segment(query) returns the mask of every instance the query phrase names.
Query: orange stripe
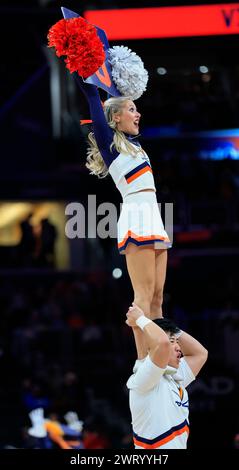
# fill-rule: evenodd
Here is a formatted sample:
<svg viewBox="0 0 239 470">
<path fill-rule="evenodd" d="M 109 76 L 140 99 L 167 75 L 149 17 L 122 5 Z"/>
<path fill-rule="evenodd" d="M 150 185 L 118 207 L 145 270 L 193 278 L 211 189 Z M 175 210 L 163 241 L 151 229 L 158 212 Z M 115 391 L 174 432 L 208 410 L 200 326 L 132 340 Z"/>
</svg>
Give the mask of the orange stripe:
<svg viewBox="0 0 239 470">
<path fill-rule="evenodd" d="M 136 179 L 140 176 L 148 171 L 150 171 L 152 174 L 152 170 L 149 166 L 144 168 L 143 168 L 136 173 L 131 176 L 127 179 L 127 183 L 129 183 Z"/>
<path fill-rule="evenodd" d="M 139 441 L 135 438 L 133 439 L 135 444 L 146 449 L 152 449 L 160 447 L 168 442 L 172 440 L 177 436 L 181 435 L 183 432 L 187 432 L 189 435 L 189 428 L 186 424 L 184 427 L 176 431 L 175 431 L 171 434 L 163 439 L 160 440 L 153 444 L 149 444 Z"/>
<path fill-rule="evenodd" d="M 95 73 L 101 83 L 105 84 L 108 88 L 111 86 L 111 79 L 106 67 L 105 62 L 102 65 Z M 102 69 L 102 73 L 101 71 Z"/>
<path fill-rule="evenodd" d="M 145 236 L 140 237 L 129 230 L 127 234 L 124 238 L 122 242 L 118 243 L 118 246 L 119 248 L 124 245 L 126 241 L 129 237 L 135 239 L 135 240 L 140 242 L 141 241 L 145 241 L 159 239 L 163 241 L 170 242 L 170 241 L 168 238 L 157 235 Z"/>
<path fill-rule="evenodd" d="M 92 123 L 93 121 L 89 119 L 83 119 L 81 120 L 80 121 L 80 125 L 83 125 Z"/>
</svg>

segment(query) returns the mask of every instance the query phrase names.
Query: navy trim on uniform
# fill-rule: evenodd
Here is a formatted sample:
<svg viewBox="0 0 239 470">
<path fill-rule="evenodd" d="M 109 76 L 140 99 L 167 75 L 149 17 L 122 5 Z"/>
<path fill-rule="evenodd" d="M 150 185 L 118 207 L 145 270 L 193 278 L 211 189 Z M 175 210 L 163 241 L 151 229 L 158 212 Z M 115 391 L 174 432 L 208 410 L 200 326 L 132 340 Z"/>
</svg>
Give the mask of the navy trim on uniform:
<svg viewBox="0 0 239 470">
<path fill-rule="evenodd" d="M 147 167 L 151 168 L 149 164 L 146 161 L 142 163 L 125 175 L 126 180 L 127 180 L 136 173 L 142 169 L 146 167 Z"/>
<path fill-rule="evenodd" d="M 147 439 L 139 436 L 135 433 L 133 431 L 133 435 L 137 440 L 146 444 L 152 445 L 157 442 L 164 439 L 172 434 L 176 431 L 180 430 L 181 429 L 185 426 L 188 426 L 189 428 L 189 424 L 187 420 L 185 418 L 184 422 L 180 423 L 180 424 L 171 428 L 171 429 L 164 433 L 152 439 Z"/>
</svg>

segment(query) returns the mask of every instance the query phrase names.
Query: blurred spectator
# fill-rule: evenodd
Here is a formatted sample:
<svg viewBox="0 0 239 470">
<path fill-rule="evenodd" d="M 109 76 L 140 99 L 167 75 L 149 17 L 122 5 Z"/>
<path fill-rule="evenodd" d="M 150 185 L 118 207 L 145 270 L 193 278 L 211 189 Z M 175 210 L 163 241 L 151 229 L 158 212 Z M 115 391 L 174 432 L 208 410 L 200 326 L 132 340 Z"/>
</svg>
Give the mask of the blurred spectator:
<svg viewBox="0 0 239 470">
<path fill-rule="evenodd" d="M 82 437 L 82 430 L 83 422 L 79 420 L 77 413 L 73 412 L 68 412 L 65 416 L 66 424 L 61 423 L 59 416 L 55 413 L 51 413 L 48 418 L 44 418 L 44 412 L 43 408 L 36 408 L 29 413 L 29 417 L 31 421 L 32 425 L 28 430 L 28 435 L 35 439 L 35 448 L 44 448 L 79 449 L 83 448 Z M 31 438 L 30 443 L 31 445 Z"/>
<path fill-rule="evenodd" d="M 36 239 L 34 233 L 33 227 L 30 222 L 33 214 L 29 213 L 27 217 L 20 223 L 21 233 L 21 237 L 19 245 L 20 259 L 20 265 L 23 266 L 30 267 L 33 265 L 36 246 Z"/>
<path fill-rule="evenodd" d="M 25 379 L 23 383 L 23 389 L 22 400 L 27 410 L 32 410 L 41 407 L 44 409 L 48 409 L 50 405 L 50 400 L 47 394 L 43 389 L 43 386 L 39 383 L 34 383 L 29 379 Z"/>
<path fill-rule="evenodd" d="M 39 238 L 38 242 L 37 257 L 37 266 L 42 267 L 55 267 L 55 244 L 57 237 L 57 230 L 55 226 L 46 218 L 41 220 Z"/>
</svg>

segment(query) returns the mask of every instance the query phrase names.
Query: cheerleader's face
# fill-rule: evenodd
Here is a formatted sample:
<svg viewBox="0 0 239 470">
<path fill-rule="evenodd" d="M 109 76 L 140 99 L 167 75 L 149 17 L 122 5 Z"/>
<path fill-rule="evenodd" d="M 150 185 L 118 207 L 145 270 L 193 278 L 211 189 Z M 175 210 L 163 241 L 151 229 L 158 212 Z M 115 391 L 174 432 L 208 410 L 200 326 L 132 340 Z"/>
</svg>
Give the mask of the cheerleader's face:
<svg viewBox="0 0 239 470">
<path fill-rule="evenodd" d="M 169 335 L 170 345 L 170 354 L 169 358 L 168 365 L 177 369 L 179 366 L 182 355 L 180 347 L 175 336 L 173 335 Z"/>
<path fill-rule="evenodd" d="M 129 100 L 126 100 L 122 106 L 120 111 L 116 114 L 115 113 L 114 119 L 117 125 L 118 130 L 131 135 L 138 135 L 139 131 L 139 123 L 141 115 L 137 110 L 137 109 L 133 101 Z"/>
</svg>

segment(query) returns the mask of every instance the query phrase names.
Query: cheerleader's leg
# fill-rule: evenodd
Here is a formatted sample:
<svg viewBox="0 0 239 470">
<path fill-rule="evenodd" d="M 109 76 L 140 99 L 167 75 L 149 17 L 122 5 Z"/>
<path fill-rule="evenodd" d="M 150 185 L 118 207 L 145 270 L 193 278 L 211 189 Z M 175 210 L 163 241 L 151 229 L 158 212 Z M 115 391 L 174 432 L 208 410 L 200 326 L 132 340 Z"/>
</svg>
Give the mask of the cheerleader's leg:
<svg viewBox="0 0 239 470">
<path fill-rule="evenodd" d="M 167 261 L 167 249 L 155 250 L 156 257 L 155 258 L 155 286 L 154 290 L 153 297 L 150 308 L 150 317 L 152 320 L 157 318 L 161 318 L 163 316 L 162 312 L 163 296 L 164 286 L 166 277 Z"/>
<path fill-rule="evenodd" d="M 155 289 L 155 254 L 156 252 L 153 246 L 137 246 L 132 243 L 129 243 L 125 251 L 127 267 L 131 282 L 134 292 L 134 303 L 141 308 L 146 316 L 149 317 L 151 312 L 150 313 L 150 309 Z"/>
</svg>

